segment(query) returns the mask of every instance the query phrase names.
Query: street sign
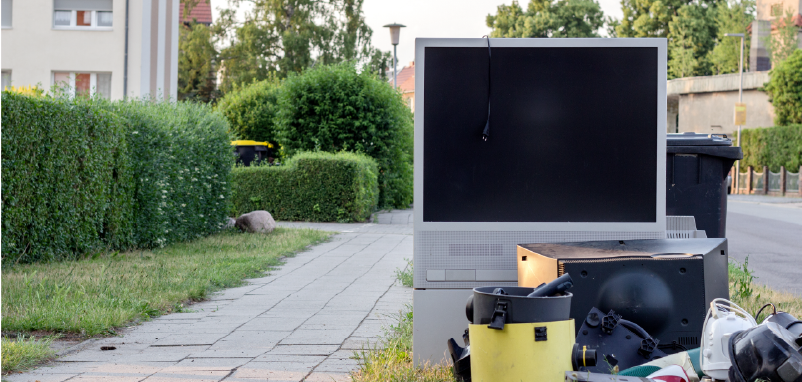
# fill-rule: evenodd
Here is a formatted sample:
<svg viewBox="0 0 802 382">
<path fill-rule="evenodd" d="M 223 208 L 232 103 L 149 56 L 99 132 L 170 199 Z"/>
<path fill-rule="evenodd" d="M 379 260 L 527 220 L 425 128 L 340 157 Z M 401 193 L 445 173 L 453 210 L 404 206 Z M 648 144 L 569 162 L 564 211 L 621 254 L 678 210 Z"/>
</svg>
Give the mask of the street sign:
<svg viewBox="0 0 802 382">
<path fill-rule="evenodd" d="M 736 126 L 741 126 L 746 124 L 746 104 L 744 103 L 735 103 L 734 121 Z"/>
</svg>

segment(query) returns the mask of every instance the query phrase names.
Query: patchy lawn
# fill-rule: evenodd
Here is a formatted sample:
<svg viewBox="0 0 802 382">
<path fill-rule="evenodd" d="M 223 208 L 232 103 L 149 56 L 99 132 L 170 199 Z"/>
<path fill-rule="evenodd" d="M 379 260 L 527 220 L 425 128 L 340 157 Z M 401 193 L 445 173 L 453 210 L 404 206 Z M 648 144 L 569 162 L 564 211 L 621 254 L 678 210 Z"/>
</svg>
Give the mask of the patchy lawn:
<svg viewBox="0 0 802 382">
<path fill-rule="evenodd" d="M 261 276 L 273 266 L 278 265 L 282 256 L 289 256 L 327 238 L 331 234 L 317 230 L 277 228 L 272 234 L 250 234 L 228 231 L 190 242 L 174 244 L 161 249 L 117 253 L 76 261 L 2 267 L 2 329 L 3 333 L 39 331 L 79 333 L 85 335 L 112 334 L 115 328 L 130 322 L 180 310 L 184 302 L 202 300 L 215 290 L 243 285 L 243 279 Z"/>
</svg>

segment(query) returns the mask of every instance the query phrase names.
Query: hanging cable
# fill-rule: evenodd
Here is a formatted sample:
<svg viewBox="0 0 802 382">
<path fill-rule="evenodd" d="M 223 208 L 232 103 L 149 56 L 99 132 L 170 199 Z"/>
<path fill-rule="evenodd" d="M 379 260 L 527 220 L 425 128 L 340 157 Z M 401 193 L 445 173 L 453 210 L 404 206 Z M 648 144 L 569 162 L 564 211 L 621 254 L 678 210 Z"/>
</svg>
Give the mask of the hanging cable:
<svg viewBox="0 0 802 382">
<path fill-rule="evenodd" d="M 488 106 L 487 119 L 486 124 L 483 130 L 482 136 L 484 141 L 488 141 L 487 140 L 489 136 L 490 124 L 490 111 L 491 81 L 491 51 L 489 38 L 488 34 L 482 37 L 487 38 L 488 56 L 488 89 L 487 93 L 488 99 Z"/>
</svg>

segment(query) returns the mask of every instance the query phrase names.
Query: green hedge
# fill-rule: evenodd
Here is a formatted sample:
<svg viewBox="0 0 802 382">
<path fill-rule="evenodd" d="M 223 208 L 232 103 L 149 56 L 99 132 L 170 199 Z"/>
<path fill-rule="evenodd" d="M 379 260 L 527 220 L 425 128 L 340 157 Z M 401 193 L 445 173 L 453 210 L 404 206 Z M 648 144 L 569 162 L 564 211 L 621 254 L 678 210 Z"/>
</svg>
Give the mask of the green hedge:
<svg viewBox="0 0 802 382">
<path fill-rule="evenodd" d="M 232 172 L 232 202 L 234 211 L 237 215 L 255 210 L 267 210 L 277 220 L 302 221 L 349 222 L 366 220 L 374 210 L 378 202 L 378 167 L 374 159 L 364 155 L 344 152 L 335 154 L 320 152 L 315 153 L 308 152 L 297 155 L 289 160 L 285 166 L 263 166 L 237 167 Z"/>
<path fill-rule="evenodd" d="M 330 152 L 351 151 L 363 153 L 375 159 L 379 167 L 380 207 L 408 208 L 413 200 L 413 118 L 410 110 L 400 93 L 389 84 L 366 71 L 358 72 L 352 62 L 311 68 L 300 75 L 292 75 L 285 80 L 278 95 L 278 110 L 275 117 L 275 128 L 277 139 L 286 155 L 290 156 L 303 151 L 323 151 Z"/>
<path fill-rule="evenodd" d="M 3 263 L 59 260 L 109 247 L 126 247 L 132 243 L 133 179 L 123 121 L 112 113 L 86 104 L 77 104 L 68 100 L 30 97 L 3 91 L 2 96 L 2 255 Z"/>
<path fill-rule="evenodd" d="M 2 96 L 2 263 L 27 262 L 73 259 L 95 251 L 160 246 L 205 235 L 220 229 L 227 214 L 230 191 L 229 177 L 234 158 L 228 136 L 229 125 L 223 116 L 206 106 L 189 103 L 154 103 L 145 101 L 111 102 L 98 99 L 91 100 L 42 97 L 35 98 L 4 92 Z"/>
<path fill-rule="evenodd" d="M 745 157 L 741 162 L 742 172 L 748 166 L 752 166 L 759 171 L 762 166 L 769 166 L 771 171 L 778 172 L 781 166 L 785 166 L 788 171 L 796 172 L 802 164 L 802 125 L 791 125 L 766 128 L 752 128 L 742 130 L 742 139 L 740 143 Z"/>
<path fill-rule="evenodd" d="M 136 245 L 140 247 L 163 246 L 168 243 L 187 240 L 207 235 L 220 229 L 227 216 L 227 204 L 230 193 L 229 175 L 234 162 L 234 156 L 228 133 L 229 124 L 221 114 L 213 112 L 209 106 L 190 102 L 168 103 L 154 103 L 145 101 L 117 102 L 112 103 L 95 101 L 112 110 L 126 121 L 128 139 L 135 180 L 134 237 Z"/>
<path fill-rule="evenodd" d="M 274 119 L 277 109 L 277 95 L 280 89 L 280 84 L 275 78 L 246 85 L 242 87 L 236 86 L 221 99 L 217 106 L 217 110 L 224 114 L 229 121 L 233 131 L 238 138 L 248 140 L 276 142 L 274 123 Z"/>
</svg>

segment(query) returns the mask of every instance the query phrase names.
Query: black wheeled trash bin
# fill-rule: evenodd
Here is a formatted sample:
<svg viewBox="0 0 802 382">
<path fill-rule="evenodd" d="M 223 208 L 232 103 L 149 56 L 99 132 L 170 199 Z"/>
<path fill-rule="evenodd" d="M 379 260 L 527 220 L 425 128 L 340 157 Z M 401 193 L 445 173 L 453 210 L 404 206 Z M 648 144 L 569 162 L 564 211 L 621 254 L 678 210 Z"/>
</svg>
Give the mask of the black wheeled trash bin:
<svg viewBox="0 0 802 382">
<path fill-rule="evenodd" d="M 245 166 L 250 166 L 252 162 L 256 161 L 256 164 L 268 158 L 269 148 L 269 142 L 260 142 L 249 140 L 238 140 L 230 142 L 233 147 L 236 154 L 237 152 L 237 163 L 241 163 Z"/>
<path fill-rule="evenodd" d="M 667 134 L 667 175 L 666 214 L 670 216 L 694 216 L 697 230 L 705 230 L 707 238 L 726 238 L 727 191 L 728 185 L 726 181 L 729 171 L 735 161 L 743 158 L 741 147 L 732 147 L 732 140 L 721 134 L 702 134 L 690 132 L 681 134 Z"/>
</svg>

